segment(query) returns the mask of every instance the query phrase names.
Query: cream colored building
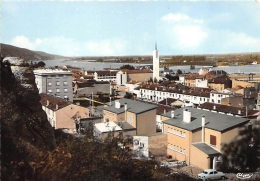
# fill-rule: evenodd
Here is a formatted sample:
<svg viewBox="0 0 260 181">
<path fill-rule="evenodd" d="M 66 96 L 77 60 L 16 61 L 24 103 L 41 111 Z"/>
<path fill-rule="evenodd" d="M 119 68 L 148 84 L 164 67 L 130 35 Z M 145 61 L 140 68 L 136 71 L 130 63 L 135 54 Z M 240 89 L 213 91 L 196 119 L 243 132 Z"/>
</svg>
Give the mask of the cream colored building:
<svg viewBox="0 0 260 181">
<path fill-rule="evenodd" d="M 137 135 L 141 135 L 152 134 L 156 133 L 156 111 L 157 105 L 155 105 L 139 101 L 123 98 L 122 99 L 116 100 L 112 102 L 110 106 L 104 107 L 103 114 L 103 121 L 106 122 L 112 122 L 123 123 L 125 122 L 136 129 L 134 134 L 131 136 Z"/>
<path fill-rule="evenodd" d="M 175 110 L 162 115 L 162 121 L 164 125 L 163 129 L 163 133 L 168 135 L 167 144 L 167 154 L 170 155 L 174 159 L 181 161 L 186 161 L 187 165 L 192 165 L 202 169 L 215 168 L 217 167 L 217 163 L 221 155 L 222 144 L 230 142 L 234 138 L 238 135 L 239 127 L 243 126 L 249 122 L 248 119 L 231 116 L 193 108 L 180 108 L 182 109 Z"/>
<path fill-rule="evenodd" d="M 88 118 L 89 116 L 89 109 L 84 107 L 79 106 L 72 103 L 56 97 L 42 93 L 39 95 L 41 96 L 41 100 L 40 101 L 42 105 L 43 110 L 46 112 L 48 120 L 52 126 L 56 129 L 66 129 L 71 133 L 75 133 L 76 131 L 76 125 L 80 123 L 79 122 L 81 118 Z"/>
</svg>

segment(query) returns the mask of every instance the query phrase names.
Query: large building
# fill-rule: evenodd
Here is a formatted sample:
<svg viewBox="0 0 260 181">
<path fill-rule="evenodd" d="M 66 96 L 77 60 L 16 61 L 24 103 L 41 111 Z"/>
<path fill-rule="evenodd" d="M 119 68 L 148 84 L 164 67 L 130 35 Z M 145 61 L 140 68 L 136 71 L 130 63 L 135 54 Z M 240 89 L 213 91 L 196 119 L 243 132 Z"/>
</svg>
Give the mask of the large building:
<svg viewBox="0 0 260 181">
<path fill-rule="evenodd" d="M 68 71 L 59 70 L 47 69 L 41 69 L 37 70 L 34 70 L 36 84 L 39 91 L 39 93 L 44 93 L 55 96 L 56 97 L 71 101 L 73 101 L 73 97 L 72 78 L 72 73 Z"/>
<path fill-rule="evenodd" d="M 156 80 L 158 81 L 160 77 L 159 76 L 159 51 L 157 49 L 157 44 L 155 44 L 155 50 L 153 52 L 153 80 L 157 79 Z"/>
<path fill-rule="evenodd" d="M 192 108 L 180 108 L 182 109 L 175 110 L 162 115 L 163 129 L 163 133 L 167 134 L 168 136 L 167 154 L 180 161 L 186 161 L 187 164 L 195 166 L 202 169 L 207 169 L 211 168 L 215 169 L 221 155 L 221 150 L 224 143 L 228 143 L 234 138 L 239 135 L 239 128 L 247 124 L 250 120 L 244 118 L 222 114 L 204 110 Z"/>
<path fill-rule="evenodd" d="M 135 132 L 132 136 L 137 135 L 141 135 L 152 134 L 156 133 L 156 112 L 157 106 L 152 104 L 150 104 L 143 102 L 122 98 L 122 99 L 111 102 L 111 106 L 104 107 L 103 114 L 103 118 L 104 122 L 126 123 L 130 126 L 126 126 L 135 128 Z"/>
<path fill-rule="evenodd" d="M 71 103 L 73 102 L 66 101 L 63 99 L 42 93 L 40 94 L 41 98 L 40 102 L 42 105 L 43 110 L 46 112 L 48 121 L 49 121 L 53 128 L 58 129 L 66 129 L 71 133 L 75 133 L 77 129 L 77 125 L 79 125 L 80 119 L 87 118 L 89 117 L 89 109 L 84 107 L 78 106 Z"/>
</svg>

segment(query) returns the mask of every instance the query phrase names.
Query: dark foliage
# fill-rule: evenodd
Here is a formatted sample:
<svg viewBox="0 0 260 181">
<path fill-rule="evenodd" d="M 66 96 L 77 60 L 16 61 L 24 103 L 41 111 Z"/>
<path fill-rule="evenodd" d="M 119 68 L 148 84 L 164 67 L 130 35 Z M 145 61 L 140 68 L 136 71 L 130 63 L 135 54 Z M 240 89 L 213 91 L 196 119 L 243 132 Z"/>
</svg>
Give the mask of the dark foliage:
<svg viewBox="0 0 260 181">
<path fill-rule="evenodd" d="M 124 69 L 133 70 L 135 69 L 134 66 L 127 64 L 128 65 L 124 65 L 120 67 L 120 69 Z"/>
<path fill-rule="evenodd" d="M 166 74 L 165 76 L 168 80 L 172 81 L 170 80 L 177 80 L 178 81 L 179 80 L 179 76 L 173 76 L 170 74 Z"/>
<path fill-rule="evenodd" d="M 239 136 L 236 137 L 233 141 L 228 144 L 224 144 L 222 151 L 223 151 L 223 155 L 222 157 L 223 161 L 221 165 L 220 166 L 221 170 L 225 171 L 226 172 L 235 172 L 233 173 L 242 172 L 253 172 L 257 170 L 257 168 L 260 168 L 260 129 L 259 125 L 254 124 L 252 129 L 245 128 L 240 130 Z"/>
</svg>

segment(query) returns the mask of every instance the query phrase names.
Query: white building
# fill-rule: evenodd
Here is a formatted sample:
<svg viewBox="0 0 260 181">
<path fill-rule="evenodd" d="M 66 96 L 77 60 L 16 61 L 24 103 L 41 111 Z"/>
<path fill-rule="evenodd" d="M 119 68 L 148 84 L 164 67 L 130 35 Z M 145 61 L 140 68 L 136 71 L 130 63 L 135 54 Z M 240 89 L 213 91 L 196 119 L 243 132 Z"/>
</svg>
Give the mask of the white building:
<svg viewBox="0 0 260 181">
<path fill-rule="evenodd" d="M 210 94 L 210 98 L 209 102 L 214 103 L 221 104 L 221 99 L 229 97 L 233 97 L 233 94 L 231 93 L 227 93 L 215 91 L 211 91 Z"/>
<path fill-rule="evenodd" d="M 39 91 L 39 93 L 44 93 L 52 95 L 56 97 L 57 97 L 71 101 L 73 101 L 73 97 L 72 78 L 72 73 L 68 71 L 59 70 L 47 69 L 40 69 L 38 70 L 34 70 L 36 84 Z"/>
<path fill-rule="evenodd" d="M 153 81 L 156 77 L 157 81 L 160 79 L 159 74 L 159 53 L 157 49 L 157 43 L 155 46 L 155 50 L 153 52 Z"/>
<path fill-rule="evenodd" d="M 122 71 L 118 71 L 116 75 L 116 81 L 117 85 L 125 85 L 127 81 L 127 73 Z"/>
<path fill-rule="evenodd" d="M 208 88 L 208 80 L 206 79 L 195 79 L 195 87 L 206 88 Z"/>
</svg>

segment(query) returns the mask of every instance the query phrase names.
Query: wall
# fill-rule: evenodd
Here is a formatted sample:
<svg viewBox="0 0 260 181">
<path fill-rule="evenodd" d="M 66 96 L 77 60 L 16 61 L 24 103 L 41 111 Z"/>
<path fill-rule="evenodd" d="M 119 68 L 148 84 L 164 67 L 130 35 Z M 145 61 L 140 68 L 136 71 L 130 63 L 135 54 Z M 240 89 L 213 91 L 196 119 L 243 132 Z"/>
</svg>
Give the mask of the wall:
<svg viewBox="0 0 260 181">
<path fill-rule="evenodd" d="M 89 109 L 84 107 L 79 106 L 71 104 L 71 105 L 68 106 L 58 110 L 58 111 L 55 112 L 56 118 L 56 129 L 61 128 L 66 128 L 71 130 L 75 130 L 75 121 L 71 118 L 74 116 L 78 118 L 88 118 L 89 116 Z"/>
<path fill-rule="evenodd" d="M 156 109 L 154 109 L 143 113 L 137 114 L 137 121 L 136 119 L 137 125 L 136 124 L 137 131 L 137 135 L 152 134 L 156 133 Z"/>
<path fill-rule="evenodd" d="M 86 94 L 84 95 L 91 94 L 93 92 L 95 95 L 97 92 L 108 93 L 109 95 L 110 91 L 110 84 L 95 84 L 94 87 L 86 87 L 77 89 L 77 95 L 80 96 Z"/>
<path fill-rule="evenodd" d="M 199 130 L 192 132 L 192 136 L 191 143 L 200 142 L 202 142 L 202 129 L 199 129 Z"/>
<path fill-rule="evenodd" d="M 246 87 L 254 87 L 254 85 L 255 84 L 244 81 L 232 80 L 232 88 L 234 88 L 238 86 L 241 86 L 245 88 Z"/>
<path fill-rule="evenodd" d="M 190 153 L 191 151 L 190 160 L 190 164 L 199 168 L 203 170 L 211 168 L 210 167 L 210 159 L 206 157 L 208 157 L 208 155 L 204 153 L 197 148 L 195 146 L 191 145 L 191 148 Z"/>
<path fill-rule="evenodd" d="M 136 155 L 137 156 L 143 156 L 147 158 L 149 157 L 149 147 L 148 136 L 134 136 L 133 139 L 133 148 L 134 152 Z"/>
<path fill-rule="evenodd" d="M 165 134 L 158 134 L 160 135 L 150 136 L 148 137 L 149 141 L 149 150 L 151 154 L 155 157 L 164 157 L 166 155 L 167 151 L 167 135 Z"/>
<path fill-rule="evenodd" d="M 221 132 L 213 130 L 206 128 L 205 129 L 205 143 L 207 143 L 207 144 L 212 146 L 210 143 L 210 135 L 216 136 L 216 144 L 215 148 L 219 151 L 221 150 L 221 140 L 222 142 L 221 137 Z"/>
<path fill-rule="evenodd" d="M 239 133 L 239 132 L 238 128 L 234 128 L 234 129 L 227 131 L 223 133 L 222 132 L 221 139 L 221 144 L 230 142 L 232 139 L 236 137 Z"/>
<path fill-rule="evenodd" d="M 225 85 L 223 84 L 210 83 L 209 82 L 208 87 L 218 91 L 223 90 L 225 89 Z"/>
<path fill-rule="evenodd" d="M 168 135 L 167 141 L 168 145 L 167 146 L 167 154 L 172 155 L 172 158 L 181 161 L 187 161 L 185 162 L 189 163 L 189 151 L 191 135 L 189 131 L 171 125 L 165 124 L 164 125 L 164 133 Z M 180 131 L 183 133 L 185 133 L 185 138 L 184 135 L 180 136 Z"/>
<path fill-rule="evenodd" d="M 127 81 L 131 81 L 131 80 L 135 81 L 139 81 L 141 82 L 145 81 L 149 81 L 152 76 L 153 78 L 153 73 L 138 73 L 136 74 L 127 74 Z"/>
</svg>

